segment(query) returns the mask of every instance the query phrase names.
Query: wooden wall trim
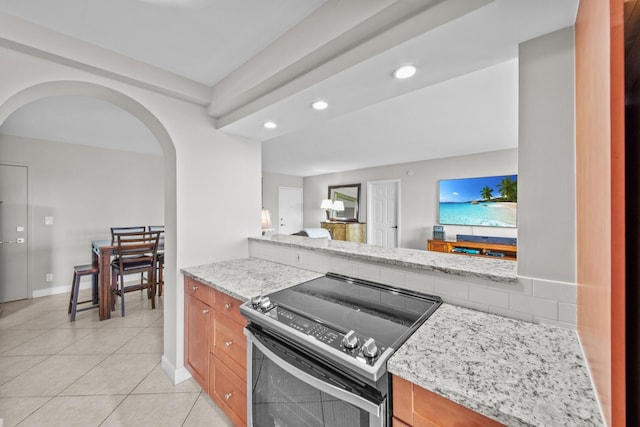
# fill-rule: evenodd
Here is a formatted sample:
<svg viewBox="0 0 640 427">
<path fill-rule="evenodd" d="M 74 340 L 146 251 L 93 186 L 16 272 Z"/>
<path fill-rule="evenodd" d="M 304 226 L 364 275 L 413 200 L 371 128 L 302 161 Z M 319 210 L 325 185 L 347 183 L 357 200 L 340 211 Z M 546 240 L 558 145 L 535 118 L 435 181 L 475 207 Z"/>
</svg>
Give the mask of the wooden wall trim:
<svg viewBox="0 0 640 427">
<path fill-rule="evenodd" d="M 607 424 L 613 426 L 625 426 L 625 251 L 624 128 L 624 47 L 623 0 L 581 0 L 575 27 L 576 41 L 576 154 L 578 331 L 592 375 Z"/>
</svg>

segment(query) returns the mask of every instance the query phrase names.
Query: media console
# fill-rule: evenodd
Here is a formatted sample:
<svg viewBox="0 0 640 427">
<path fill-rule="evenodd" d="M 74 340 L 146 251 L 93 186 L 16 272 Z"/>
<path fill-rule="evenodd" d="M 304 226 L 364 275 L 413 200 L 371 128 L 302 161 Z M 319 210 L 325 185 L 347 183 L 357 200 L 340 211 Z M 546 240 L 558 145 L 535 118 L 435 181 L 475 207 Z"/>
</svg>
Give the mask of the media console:
<svg viewBox="0 0 640 427">
<path fill-rule="evenodd" d="M 513 261 L 517 260 L 517 246 L 513 245 L 495 243 L 483 242 L 457 241 L 428 240 L 427 245 L 427 250 L 432 251 L 466 255 L 477 256 L 500 259 Z"/>
</svg>

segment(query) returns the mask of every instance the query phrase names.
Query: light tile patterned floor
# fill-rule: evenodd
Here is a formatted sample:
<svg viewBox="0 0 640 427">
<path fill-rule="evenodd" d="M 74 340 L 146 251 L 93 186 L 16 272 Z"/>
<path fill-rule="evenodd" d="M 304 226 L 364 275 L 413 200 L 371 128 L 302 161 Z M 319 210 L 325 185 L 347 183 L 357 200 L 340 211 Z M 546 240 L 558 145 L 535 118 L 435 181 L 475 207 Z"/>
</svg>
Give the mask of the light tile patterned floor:
<svg viewBox="0 0 640 427">
<path fill-rule="evenodd" d="M 228 427 L 233 425 L 230 421 L 192 379 L 174 386 L 161 369 L 160 360 L 163 349 L 163 310 L 161 297 L 154 311 L 144 293 L 133 292 L 126 295 L 126 316 L 121 318 L 118 306 L 112 319 L 100 322 L 96 309 L 77 314 L 76 322 L 70 322 L 67 312 L 68 295 L 59 295 L 14 303 L 6 304 L 0 318 L 0 417 L 3 421 L 3 427 L 17 426 L 121 426 L 125 427 L 152 426 L 213 426 Z"/>
</svg>

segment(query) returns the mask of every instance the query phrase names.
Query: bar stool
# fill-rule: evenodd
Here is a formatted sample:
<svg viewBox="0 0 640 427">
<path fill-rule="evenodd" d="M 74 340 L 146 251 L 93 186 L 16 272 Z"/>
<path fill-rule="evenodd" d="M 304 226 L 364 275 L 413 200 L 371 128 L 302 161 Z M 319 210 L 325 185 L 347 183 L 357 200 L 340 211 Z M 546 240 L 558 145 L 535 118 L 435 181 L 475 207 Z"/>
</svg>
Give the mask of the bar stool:
<svg viewBox="0 0 640 427">
<path fill-rule="evenodd" d="M 74 266 L 74 274 L 70 298 L 68 311 L 71 315 L 70 321 L 75 321 L 76 313 L 99 307 L 97 299 L 98 297 L 97 280 L 94 280 L 92 292 L 92 299 L 78 302 L 78 297 L 80 281 L 81 277 L 86 276 L 97 276 L 98 272 L 98 266 L 94 266 L 90 264 L 88 265 L 80 265 Z M 87 307 L 78 309 L 77 305 L 86 303 L 92 303 L 91 307 Z"/>
</svg>

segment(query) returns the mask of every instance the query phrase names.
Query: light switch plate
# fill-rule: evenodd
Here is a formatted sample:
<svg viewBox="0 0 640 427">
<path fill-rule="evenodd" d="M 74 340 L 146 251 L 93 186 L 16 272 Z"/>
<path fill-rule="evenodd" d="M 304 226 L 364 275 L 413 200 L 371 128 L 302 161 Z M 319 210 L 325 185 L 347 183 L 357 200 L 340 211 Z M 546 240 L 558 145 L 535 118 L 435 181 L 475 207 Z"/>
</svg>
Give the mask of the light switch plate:
<svg viewBox="0 0 640 427">
<path fill-rule="evenodd" d="M 52 225 L 54 220 L 53 221 L 53 216 L 45 216 L 45 225 Z"/>
<path fill-rule="evenodd" d="M 16 231 L 19 232 L 24 232 L 24 227 L 22 226 L 18 226 L 17 228 L 16 226 Z"/>
</svg>

